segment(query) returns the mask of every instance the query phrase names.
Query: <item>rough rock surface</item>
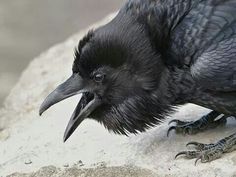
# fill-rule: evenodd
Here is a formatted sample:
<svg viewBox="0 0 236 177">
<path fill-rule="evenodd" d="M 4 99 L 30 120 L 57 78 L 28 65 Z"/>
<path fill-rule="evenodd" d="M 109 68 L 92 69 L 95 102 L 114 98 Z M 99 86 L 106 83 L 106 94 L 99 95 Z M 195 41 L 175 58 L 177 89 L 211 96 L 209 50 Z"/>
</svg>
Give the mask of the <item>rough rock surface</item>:
<svg viewBox="0 0 236 177">
<path fill-rule="evenodd" d="M 137 177 L 168 176 L 236 176 L 236 151 L 225 155 L 221 159 L 205 164 L 199 163 L 194 167 L 194 160 L 188 160 L 181 158 L 174 160 L 174 157 L 178 152 L 186 149 L 185 144 L 193 140 L 207 143 L 216 141 L 221 138 L 231 134 L 235 131 L 236 122 L 232 120 L 226 126 L 207 131 L 193 136 L 187 136 L 177 135 L 173 132 L 168 139 L 166 135 L 168 127 L 167 123 L 171 118 L 188 119 L 197 119 L 210 110 L 192 105 L 188 105 L 181 107 L 177 113 L 160 125 L 143 134 L 127 137 L 111 134 L 96 122 L 89 120 L 84 121 L 82 124 L 65 144 L 62 141 L 63 132 L 70 116 L 80 97 L 80 96 L 75 97 L 58 104 L 45 113 L 42 118 L 38 116 L 38 111 L 40 104 L 48 93 L 57 85 L 67 78 L 71 73 L 71 67 L 73 60 L 73 51 L 79 40 L 83 36 L 87 30 L 85 30 L 73 36 L 66 41 L 50 49 L 34 60 L 24 72 L 21 78 L 12 91 L 8 98 L 6 99 L 4 108 L 0 112 L 0 176 L 21 177 L 60 177 L 73 176 L 80 177 L 106 176 L 110 177 L 131 176 Z M 111 19 L 114 14 L 94 26 L 95 27 L 105 23 Z"/>
</svg>

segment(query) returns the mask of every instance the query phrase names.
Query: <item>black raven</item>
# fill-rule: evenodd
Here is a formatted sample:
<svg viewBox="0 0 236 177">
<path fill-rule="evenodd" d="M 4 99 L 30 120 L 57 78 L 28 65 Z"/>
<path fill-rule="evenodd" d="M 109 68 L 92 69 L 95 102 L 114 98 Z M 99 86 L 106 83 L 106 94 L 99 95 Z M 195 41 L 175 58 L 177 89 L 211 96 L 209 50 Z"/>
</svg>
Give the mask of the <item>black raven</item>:
<svg viewBox="0 0 236 177">
<path fill-rule="evenodd" d="M 110 131 L 126 135 L 132 133 L 136 134 L 156 125 L 169 114 L 175 110 L 176 106 L 188 103 L 193 103 L 213 110 L 209 114 L 194 122 L 185 122 L 178 120 L 172 120 L 177 125 L 170 127 L 168 132 L 174 128 L 177 132 L 191 134 L 226 123 L 226 118 L 236 115 L 236 0 L 129 0 L 121 9 L 114 19 L 106 25 L 90 31 L 80 42 L 75 51 L 75 58 L 73 66 L 73 74 L 66 82 L 62 84 L 45 99 L 40 109 L 40 115 L 52 105 L 62 100 L 79 93 L 83 94 L 70 120 L 65 132 L 64 139 L 65 142 L 82 121 L 88 117 L 96 120 L 101 123 Z M 207 162 L 218 158 L 224 153 L 236 149 L 236 133 L 214 144 L 203 144 L 195 142 L 189 143 L 196 146 L 197 151 L 184 151 L 177 154 Z"/>
</svg>

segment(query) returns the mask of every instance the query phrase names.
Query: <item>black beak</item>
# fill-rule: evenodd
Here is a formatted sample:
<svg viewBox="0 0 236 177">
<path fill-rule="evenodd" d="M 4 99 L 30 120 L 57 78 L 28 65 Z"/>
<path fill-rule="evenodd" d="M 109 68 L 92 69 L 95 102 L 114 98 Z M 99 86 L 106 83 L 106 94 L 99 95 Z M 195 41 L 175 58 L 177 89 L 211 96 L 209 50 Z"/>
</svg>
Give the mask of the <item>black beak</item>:
<svg viewBox="0 0 236 177">
<path fill-rule="evenodd" d="M 75 95 L 80 93 L 84 93 L 76 108 L 69 122 L 65 131 L 64 138 L 64 142 L 69 138 L 82 121 L 90 115 L 101 103 L 100 99 L 94 94 L 86 91 L 85 86 L 85 85 L 82 78 L 77 74 L 73 74 L 69 79 L 62 84 L 57 87 L 53 92 L 49 94 L 42 104 L 40 108 L 39 113 L 41 115 L 49 108 L 53 105 L 67 98 Z"/>
</svg>

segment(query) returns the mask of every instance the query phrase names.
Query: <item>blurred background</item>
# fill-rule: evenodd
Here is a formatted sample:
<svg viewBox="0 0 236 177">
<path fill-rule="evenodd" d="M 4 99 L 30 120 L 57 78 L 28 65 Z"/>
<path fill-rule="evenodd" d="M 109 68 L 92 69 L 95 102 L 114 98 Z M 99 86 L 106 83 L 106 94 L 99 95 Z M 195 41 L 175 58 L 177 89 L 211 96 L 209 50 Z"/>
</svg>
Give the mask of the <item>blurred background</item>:
<svg viewBox="0 0 236 177">
<path fill-rule="evenodd" d="M 0 0 L 0 107 L 1 107 L 4 99 L 9 93 L 11 89 L 20 77 L 21 73 L 32 59 L 55 44 L 63 41 L 73 34 L 106 16 L 108 14 L 119 9 L 126 0 Z"/>
</svg>

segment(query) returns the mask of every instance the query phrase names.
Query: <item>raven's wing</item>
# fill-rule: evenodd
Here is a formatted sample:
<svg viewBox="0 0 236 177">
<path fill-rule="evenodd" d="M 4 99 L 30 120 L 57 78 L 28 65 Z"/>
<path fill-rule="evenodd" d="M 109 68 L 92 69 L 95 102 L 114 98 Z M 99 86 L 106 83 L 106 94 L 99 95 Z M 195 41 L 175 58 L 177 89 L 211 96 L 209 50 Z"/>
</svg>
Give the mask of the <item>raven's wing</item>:
<svg viewBox="0 0 236 177">
<path fill-rule="evenodd" d="M 236 0 L 201 0 L 189 13 L 176 28 L 174 32 L 173 44 L 172 49 L 176 50 L 174 54 L 182 53 L 178 57 L 181 64 L 190 66 L 190 70 L 193 77 L 201 86 L 210 89 L 222 91 L 236 91 Z"/>
<path fill-rule="evenodd" d="M 212 44 L 196 61 L 191 67 L 191 73 L 194 79 L 203 87 L 210 89 L 222 91 L 236 91 L 236 24 L 234 29 L 232 28 L 228 30 L 234 30 L 235 34 L 224 40 L 219 42 L 212 43 Z"/>
</svg>

